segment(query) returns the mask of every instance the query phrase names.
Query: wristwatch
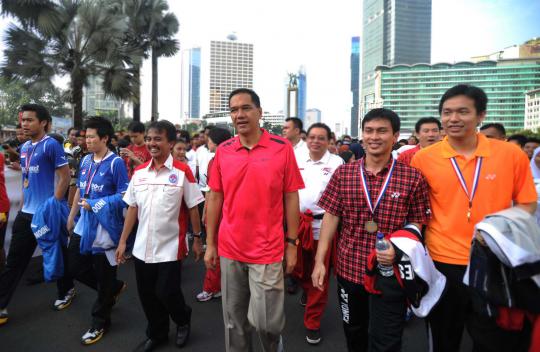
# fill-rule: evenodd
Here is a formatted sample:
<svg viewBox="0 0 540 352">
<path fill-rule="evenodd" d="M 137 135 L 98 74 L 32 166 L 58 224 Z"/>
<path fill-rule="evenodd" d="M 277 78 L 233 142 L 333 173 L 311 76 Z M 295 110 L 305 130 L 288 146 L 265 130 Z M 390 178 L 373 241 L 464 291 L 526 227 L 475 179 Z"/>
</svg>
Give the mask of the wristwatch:
<svg viewBox="0 0 540 352">
<path fill-rule="evenodd" d="M 286 237 L 285 240 L 286 242 L 291 244 L 297 246 L 300 244 L 300 241 L 298 237 L 295 239 L 291 239 L 293 238 Z"/>
</svg>

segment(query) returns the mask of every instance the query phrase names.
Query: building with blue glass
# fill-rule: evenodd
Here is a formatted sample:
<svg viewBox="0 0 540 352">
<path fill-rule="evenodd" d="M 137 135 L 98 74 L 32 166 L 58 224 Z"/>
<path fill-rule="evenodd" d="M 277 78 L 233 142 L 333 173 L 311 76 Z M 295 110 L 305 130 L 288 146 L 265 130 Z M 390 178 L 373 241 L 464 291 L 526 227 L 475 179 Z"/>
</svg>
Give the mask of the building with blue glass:
<svg viewBox="0 0 540 352">
<path fill-rule="evenodd" d="M 351 134 L 354 138 L 358 136 L 359 126 L 359 118 L 360 108 L 359 104 L 360 88 L 360 37 L 352 37 L 351 54 L 350 63 L 351 67 L 351 90 L 352 96 L 351 119 Z"/>
</svg>

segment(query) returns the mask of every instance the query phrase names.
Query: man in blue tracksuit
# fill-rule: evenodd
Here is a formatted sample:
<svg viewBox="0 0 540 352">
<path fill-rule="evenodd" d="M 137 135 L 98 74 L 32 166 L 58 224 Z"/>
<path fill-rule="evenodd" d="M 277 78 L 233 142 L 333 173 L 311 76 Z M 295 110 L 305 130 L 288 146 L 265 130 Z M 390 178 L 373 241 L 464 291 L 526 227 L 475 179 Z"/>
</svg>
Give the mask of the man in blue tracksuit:
<svg viewBox="0 0 540 352">
<path fill-rule="evenodd" d="M 13 224 L 12 235 L 6 266 L 0 274 L 0 325 L 5 324 L 8 319 L 7 306 L 33 254 L 37 244 L 36 239 L 31 228 L 32 217 L 38 207 L 48 199 L 53 196 L 59 200 L 64 199 L 70 180 L 68 163 L 62 147 L 56 140 L 47 136 L 47 132 L 50 127 L 52 119 L 47 109 L 40 105 L 34 104 L 26 104 L 21 107 L 22 117 L 21 123 L 24 134 L 31 139 L 21 146 L 20 160 L 22 175 L 23 205 L 16 217 Z M 55 184 L 55 175 L 58 180 Z"/>
</svg>

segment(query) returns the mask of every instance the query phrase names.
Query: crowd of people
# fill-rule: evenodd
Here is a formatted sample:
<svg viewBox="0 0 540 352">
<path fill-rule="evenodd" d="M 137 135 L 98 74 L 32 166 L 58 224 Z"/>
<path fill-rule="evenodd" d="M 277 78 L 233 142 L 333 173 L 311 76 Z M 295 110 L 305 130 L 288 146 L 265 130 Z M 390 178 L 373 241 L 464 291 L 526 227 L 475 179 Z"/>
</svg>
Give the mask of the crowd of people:
<svg viewBox="0 0 540 352">
<path fill-rule="evenodd" d="M 427 117 L 418 120 L 412 137 L 400 140 L 400 116 L 384 107 L 371 110 L 361 120 L 361 140 L 343 136 L 338 140 L 326 123 L 314 123 L 305 130 L 301 119 L 287 118 L 280 137 L 260 128 L 262 113 L 260 98 L 253 90 L 241 88 L 229 93 L 229 108 L 236 135 L 223 128 L 208 126 L 194 136 L 165 120 L 131 123 L 126 131 L 115 131 L 110 121 L 102 117 L 87 117 L 83 130 L 69 129 L 67 138 L 50 132 L 51 116 L 42 105 L 23 104 L 15 142 L 4 143 L 0 161 L 0 326 L 9 322 L 8 306 L 37 245 L 43 250 L 43 277 L 56 282 L 58 294 L 52 305 L 55 310 L 67 309 L 76 295 L 76 281 L 96 291 L 88 328 L 80 337 L 84 346 L 98 342 L 111 328 L 111 313 L 128 283 L 117 276 L 117 266 L 132 260 L 135 272 L 136 287 L 147 322 L 146 337 L 137 350 L 152 351 L 168 342 L 170 318 L 176 324 L 175 343 L 180 348 L 189 342 L 191 317 L 197 310 L 188 305 L 182 291 L 182 263 L 191 251 L 197 261 L 204 258 L 206 270 L 197 299 L 200 303 L 221 297 L 223 314 L 226 352 L 251 351 L 255 333 L 263 351 L 283 351 L 287 337 L 282 335 L 285 323 L 284 295 L 301 289 L 306 343 L 316 345 L 322 341 L 321 320 L 327 305 L 331 268 L 336 279 L 343 329 L 348 351 L 400 351 L 405 323 L 412 314 L 425 319 L 430 347 L 436 351 L 458 351 L 465 326 L 477 351 L 533 351 L 540 347 L 540 322 L 536 305 L 519 302 L 496 314 L 477 309 L 490 299 L 477 293 L 468 276 L 477 278 L 473 261 L 484 260 L 473 252 L 475 240 L 483 243 L 476 226 L 489 215 L 510 208 L 523 213 L 524 222 L 536 213 L 538 197 L 533 178 L 540 178 L 540 141 L 520 135 L 507 136 L 503 125 L 496 123 L 482 124 L 487 114 L 487 95 L 478 87 L 458 84 L 440 97 L 439 118 Z M 19 172 L 23 203 L 15 218 L 6 259 L 3 248 L 10 207 L 4 180 L 4 166 Z M 539 294 L 538 285 L 521 286 L 505 283 L 519 297 Z M 537 271 L 521 273 L 520 280 L 532 278 Z"/>
</svg>

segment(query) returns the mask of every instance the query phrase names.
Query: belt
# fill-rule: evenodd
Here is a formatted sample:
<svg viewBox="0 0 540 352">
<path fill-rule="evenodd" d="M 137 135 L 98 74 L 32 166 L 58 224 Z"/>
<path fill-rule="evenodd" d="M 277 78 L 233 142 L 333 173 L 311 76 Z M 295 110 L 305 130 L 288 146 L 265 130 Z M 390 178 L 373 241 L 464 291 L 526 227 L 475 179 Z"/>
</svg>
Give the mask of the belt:
<svg viewBox="0 0 540 352">
<path fill-rule="evenodd" d="M 314 220 L 322 220 L 324 215 L 324 213 L 321 214 L 315 215 L 313 217 Z"/>
</svg>

